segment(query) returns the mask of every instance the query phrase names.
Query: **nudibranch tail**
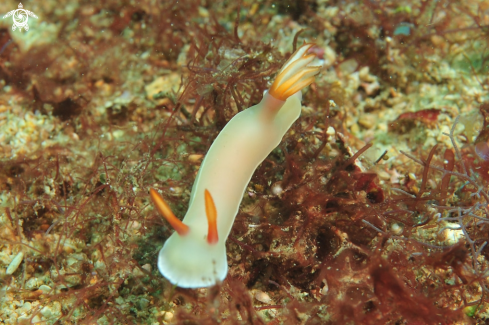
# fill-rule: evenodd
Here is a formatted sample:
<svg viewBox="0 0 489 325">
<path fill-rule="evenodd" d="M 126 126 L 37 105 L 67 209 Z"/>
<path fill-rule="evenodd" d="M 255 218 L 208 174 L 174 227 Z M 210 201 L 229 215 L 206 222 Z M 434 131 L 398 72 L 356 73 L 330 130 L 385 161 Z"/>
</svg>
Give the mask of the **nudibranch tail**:
<svg viewBox="0 0 489 325">
<path fill-rule="evenodd" d="M 289 97 L 298 91 L 314 82 L 315 78 L 314 78 L 318 73 L 321 66 L 307 66 L 316 58 L 315 54 L 306 54 L 315 44 L 304 44 L 290 58 L 283 67 L 277 76 L 268 93 L 277 99 L 284 101 Z"/>
<path fill-rule="evenodd" d="M 205 188 L 205 206 L 206 214 L 208 222 L 208 229 L 207 242 L 210 244 L 214 244 L 218 242 L 217 218 L 217 212 L 214 201 L 209 191 Z"/>
<path fill-rule="evenodd" d="M 180 236 L 186 235 L 190 228 L 181 221 L 174 215 L 169 206 L 164 200 L 162 196 L 155 190 L 151 188 L 150 191 L 150 196 L 154 204 L 159 212 L 170 224 L 176 231 Z"/>
</svg>

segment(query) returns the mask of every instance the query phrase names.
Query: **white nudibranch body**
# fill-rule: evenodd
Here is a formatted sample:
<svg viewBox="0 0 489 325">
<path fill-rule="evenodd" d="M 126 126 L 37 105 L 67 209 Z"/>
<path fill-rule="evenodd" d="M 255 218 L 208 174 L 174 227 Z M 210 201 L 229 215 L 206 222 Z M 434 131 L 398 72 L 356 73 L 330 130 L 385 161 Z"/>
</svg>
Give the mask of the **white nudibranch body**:
<svg viewBox="0 0 489 325">
<path fill-rule="evenodd" d="M 228 270 L 225 244 L 247 186 L 256 168 L 281 141 L 284 135 L 296 119 L 301 115 L 301 89 L 311 84 L 321 67 L 309 66 L 316 55 L 307 52 L 314 44 L 305 44 L 294 53 L 281 70 L 271 88 L 264 96 L 260 103 L 237 114 L 227 123 L 213 143 L 203 161 L 192 189 L 188 210 L 182 222 L 178 220 L 158 193 L 151 188 L 150 195 L 158 210 L 176 230 L 168 239 L 159 253 L 158 267 L 163 276 L 177 286 L 187 288 L 207 287 L 225 279 Z"/>
</svg>

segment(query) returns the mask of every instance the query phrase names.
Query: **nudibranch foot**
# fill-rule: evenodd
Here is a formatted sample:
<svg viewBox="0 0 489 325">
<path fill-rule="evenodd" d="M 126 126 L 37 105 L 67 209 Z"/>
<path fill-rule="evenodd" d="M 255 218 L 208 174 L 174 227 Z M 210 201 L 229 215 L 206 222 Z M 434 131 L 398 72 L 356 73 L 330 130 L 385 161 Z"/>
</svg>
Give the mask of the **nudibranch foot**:
<svg viewBox="0 0 489 325">
<path fill-rule="evenodd" d="M 307 66 L 316 58 L 315 54 L 307 52 L 315 45 L 313 44 L 304 44 L 291 56 L 280 71 L 270 89 L 269 94 L 278 99 L 284 101 L 292 95 L 314 82 L 316 76 L 319 72 L 321 66 Z"/>
</svg>

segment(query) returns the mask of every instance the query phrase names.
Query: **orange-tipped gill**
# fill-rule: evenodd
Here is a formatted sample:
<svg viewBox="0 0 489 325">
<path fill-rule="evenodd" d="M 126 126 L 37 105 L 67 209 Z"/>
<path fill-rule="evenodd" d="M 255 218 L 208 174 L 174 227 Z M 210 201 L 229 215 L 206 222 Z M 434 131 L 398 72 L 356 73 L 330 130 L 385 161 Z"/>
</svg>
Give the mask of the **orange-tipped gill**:
<svg viewBox="0 0 489 325">
<path fill-rule="evenodd" d="M 190 228 L 181 221 L 174 215 L 169 206 L 164 200 L 162 196 L 155 190 L 151 188 L 150 191 L 150 196 L 155 206 L 159 212 L 170 224 L 180 236 L 186 235 Z"/>
<path fill-rule="evenodd" d="M 285 64 L 277 76 L 269 91 L 270 95 L 277 99 L 284 101 L 289 97 L 303 88 L 313 83 L 315 79 L 315 75 L 319 73 L 321 66 L 309 66 L 316 56 L 312 53 L 307 53 L 315 44 L 304 44 L 293 54 Z"/>
<path fill-rule="evenodd" d="M 217 212 L 214 201 L 209 191 L 205 188 L 205 206 L 206 214 L 208 222 L 208 231 L 207 242 L 210 244 L 214 244 L 218 242 L 217 218 Z"/>
</svg>

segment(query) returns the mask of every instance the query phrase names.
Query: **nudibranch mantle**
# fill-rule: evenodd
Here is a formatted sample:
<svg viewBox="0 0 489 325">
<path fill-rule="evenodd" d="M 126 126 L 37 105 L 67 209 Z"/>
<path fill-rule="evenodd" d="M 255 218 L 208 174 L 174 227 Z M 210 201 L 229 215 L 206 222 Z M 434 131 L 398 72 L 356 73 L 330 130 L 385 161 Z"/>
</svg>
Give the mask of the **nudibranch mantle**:
<svg viewBox="0 0 489 325">
<path fill-rule="evenodd" d="M 151 197 L 159 210 L 177 231 L 170 236 L 159 253 L 158 267 L 163 276 L 177 286 L 187 288 L 207 287 L 225 279 L 228 270 L 225 243 L 235 219 L 246 188 L 256 168 L 281 141 L 287 131 L 301 113 L 301 89 L 311 84 L 321 67 L 309 66 L 315 55 L 307 52 L 314 44 L 304 44 L 290 58 L 279 73 L 270 90 L 266 92 L 260 103 L 235 115 L 222 130 L 211 146 L 202 163 L 192 189 L 188 210 L 182 222 L 173 215 L 164 201 L 155 190 L 151 189 Z"/>
</svg>

